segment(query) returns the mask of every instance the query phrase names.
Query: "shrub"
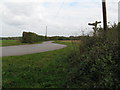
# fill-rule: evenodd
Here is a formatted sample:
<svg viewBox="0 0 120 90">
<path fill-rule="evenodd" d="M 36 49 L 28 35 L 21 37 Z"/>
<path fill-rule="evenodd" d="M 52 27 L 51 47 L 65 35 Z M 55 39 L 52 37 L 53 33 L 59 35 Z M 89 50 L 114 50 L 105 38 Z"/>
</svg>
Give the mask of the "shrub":
<svg viewBox="0 0 120 90">
<path fill-rule="evenodd" d="M 25 43 L 32 43 L 41 41 L 45 40 L 45 37 L 44 36 L 40 36 L 34 33 L 30 32 L 23 32 L 22 42 Z"/>
<path fill-rule="evenodd" d="M 119 33 L 120 28 L 120 24 L 116 25 L 118 26 L 114 25 L 108 29 L 108 30 L 104 35 L 99 34 L 99 36 L 93 37 L 86 37 L 80 41 L 82 41 L 82 45 L 80 45 L 79 50 L 80 51 L 76 53 L 78 54 L 73 55 L 71 55 L 75 57 L 71 57 L 69 61 L 70 61 L 70 64 L 68 76 L 66 83 L 66 87 L 83 88 L 119 88 L 120 86 L 120 61 L 119 54 L 120 50 L 119 43 L 119 37 L 120 31 Z M 102 33 L 105 33 L 101 31 L 99 31 Z"/>
</svg>

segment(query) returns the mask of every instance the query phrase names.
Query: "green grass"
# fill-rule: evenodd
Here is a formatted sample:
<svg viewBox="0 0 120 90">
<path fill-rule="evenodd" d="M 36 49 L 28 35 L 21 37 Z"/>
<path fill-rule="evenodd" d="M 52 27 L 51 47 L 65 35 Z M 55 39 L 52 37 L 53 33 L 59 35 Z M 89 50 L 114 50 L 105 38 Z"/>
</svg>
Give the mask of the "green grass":
<svg viewBox="0 0 120 90">
<path fill-rule="evenodd" d="M 22 43 L 18 40 L 0 40 L 0 46 L 9 46 L 20 45 L 24 45 L 29 43 Z M 35 43 L 32 44 L 42 43 L 42 41 L 39 42 Z"/>
<path fill-rule="evenodd" d="M 58 50 L 46 52 L 34 54 L 18 56 L 12 56 L 4 57 L 2 58 L 3 66 L 2 65 L 3 69 L 2 73 L 3 77 L 3 87 L 6 88 L 59 88 L 64 87 L 65 82 L 67 75 L 67 67 L 69 66 L 68 61 L 68 56 L 72 45 L 68 42 L 58 42 L 57 40 L 57 43 L 60 43 L 68 45 L 68 47 Z"/>
<path fill-rule="evenodd" d="M 8 46 L 17 45 L 21 45 L 22 43 L 20 41 L 16 40 L 1 40 L 0 42 L 0 46 Z"/>
</svg>

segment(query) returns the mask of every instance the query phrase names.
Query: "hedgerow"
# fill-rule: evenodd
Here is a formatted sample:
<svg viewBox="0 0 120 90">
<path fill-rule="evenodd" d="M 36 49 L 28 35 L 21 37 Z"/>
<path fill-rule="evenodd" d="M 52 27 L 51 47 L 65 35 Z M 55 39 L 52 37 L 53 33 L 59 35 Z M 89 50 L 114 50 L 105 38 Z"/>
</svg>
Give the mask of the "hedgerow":
<svg viewBox="0 0 120 90">
<path fill-rule="evenodd" d="M 82 37 L 81 42 L 82 42 L 79 48 L 76 48 L 79 50 L 75 52 L 74 51 L 75 55 L 73 55 L 73 53 L 69 56 L 73 56 L 75 57 L 70 57 L 70 61 L 69 59 L 70 64 L 68 76 L 66 80 L 66 82 L 65 86 L 69 88 L 119 88 L 120 86 L 120 59 L 119 55 L 120 51 L 119 37 L 120 31 L 120 24 L 116 25 L 116 24 L 107 29 L 109 30 L 105 32 L 101 31 L 99 31 L 99 35 L 94 37 L 86 37 L 83 39 Z"/>
<path fill-rule="evenodd" d="M 22 42 L 25 43 L 31 43 L 43 41 L 45 40 L 45 37 L 43 36 L 41 36 L 31 32 L 23 32 Z"/>
</svg>

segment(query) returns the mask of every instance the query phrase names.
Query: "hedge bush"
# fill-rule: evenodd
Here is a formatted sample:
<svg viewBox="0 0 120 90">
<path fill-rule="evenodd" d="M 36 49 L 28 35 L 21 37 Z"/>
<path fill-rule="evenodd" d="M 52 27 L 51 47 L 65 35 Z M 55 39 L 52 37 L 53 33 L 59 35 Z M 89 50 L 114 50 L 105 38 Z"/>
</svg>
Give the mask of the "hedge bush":
<svg viewBox="0 0 120 90">
<path fill-rule="evenodd" d="M 77 53 L 74 55 L 70 55 L 70 56 L 70 61 L 69 59 L 70 65 L 69 70 L 68 77 L 66 80 L 66 84 L 65 86 L 69 88 L 120 88 L 120 59 L 119 55 L 120 51 L 120 42 L 119 44 L 120 38 L 119 36 L 120 32 L 120 24 L 116 25 L 118 26 L 114 25 L 108 29 L 108 30 L 104 35 L 106 36 L 100 35 L 96 37 L 87 37 L 81 40 L 82 41 L 82 45 L 80 45 L 79 51 L 73 53 Z M 73 57 L 71 57 L 71 56 L 75 56 Z"/>
<path fill-rule="evenodd" d="M 43 36 L 41 36 L 31 32 L 23 32 L 22 42 L 25 43 L 31 43 L 43 41 L 45 40 L 45 37 Z"/>
</svg>

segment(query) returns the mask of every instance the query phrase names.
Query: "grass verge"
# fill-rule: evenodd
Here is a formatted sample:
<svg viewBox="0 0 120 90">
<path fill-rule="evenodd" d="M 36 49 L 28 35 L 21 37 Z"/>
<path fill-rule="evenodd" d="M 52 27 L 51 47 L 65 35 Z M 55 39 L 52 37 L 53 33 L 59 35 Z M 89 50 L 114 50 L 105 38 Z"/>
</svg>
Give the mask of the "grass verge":
<svg viewBox="0 0 120 90">
<path fill-rule="evenodd" d="M 66 44 L 68 47 L 58 50 L 46 52 L 34 54 L 18 56 L 12 56 L 4 57 L 2 58 L 3 64 L 2 68 L 3 68 L 2 72 L 3 78 L 3 88 L 59 88 L 64 87 L 64 85 L 67 75 L 68 69 L 66 68 L 70 65 L 69 64 L 67 60 L 69 60 L 68 57 L 69 54 L 72 46 L 70 42 L 63 42 L 55 41 L 58 43 Z"/>
</svg>

